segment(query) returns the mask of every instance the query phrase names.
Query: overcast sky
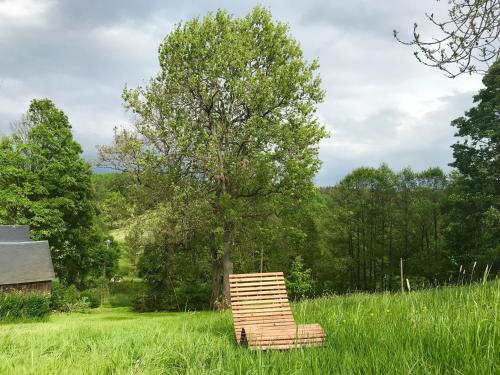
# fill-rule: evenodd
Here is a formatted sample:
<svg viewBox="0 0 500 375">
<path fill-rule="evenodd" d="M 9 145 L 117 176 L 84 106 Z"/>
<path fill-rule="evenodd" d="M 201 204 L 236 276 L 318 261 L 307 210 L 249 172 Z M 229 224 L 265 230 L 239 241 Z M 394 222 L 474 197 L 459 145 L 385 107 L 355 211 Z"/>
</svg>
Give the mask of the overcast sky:
<svg viewBox="0 0 500 375">
<path fill-rule="evenodd" d="M 73 126 L 75 138 L 83 145 L 85 158 L 95 159 L 95 145 L 110 143 L 113 127 L 128 123 L 130 116 L 123 109 L 121 95 L 124 86 L 134 87 L 146 81 L 158 71 L 157 50 L 162 40 L 178 22 L 221 8 L 241 17 L 255 5 L 267 6 L 276 18 L 289 24 L 291 33 L 300 43 L 308 60 L 318 58 L 326 97 L 317 114 L 332 136 L 321 144 L 320 155 L 324 165 L 315 180 L 320 185 L 332 185 L 355 168 L 361 166 L 377 166 L 384 162 L 396 170 L 409 166 L 417 170 L 433 166 L 446 168 L 451 159 L 450 146 L 453 142 L 453 129 L 449 123 L 472 105 L 472 95 L 482 86 L 478 76 L 466 76 L 451 80 L 434 70 L 417 63 L 410 49 L 395 42 L 391 30 L 398 29 L 403 37 L 409 33 L 415 21 L 422 22 L 425 11 L 444 14 L 448 2 L 431 0 L 269 1 L 192 1 L 189 5 L 181 1 L 157 0 L 0 0 L 0 133 L 9 132 L 10 124 L 25 112 L 32 98 L 50 98 L 68 115 Z"/>
</svg>

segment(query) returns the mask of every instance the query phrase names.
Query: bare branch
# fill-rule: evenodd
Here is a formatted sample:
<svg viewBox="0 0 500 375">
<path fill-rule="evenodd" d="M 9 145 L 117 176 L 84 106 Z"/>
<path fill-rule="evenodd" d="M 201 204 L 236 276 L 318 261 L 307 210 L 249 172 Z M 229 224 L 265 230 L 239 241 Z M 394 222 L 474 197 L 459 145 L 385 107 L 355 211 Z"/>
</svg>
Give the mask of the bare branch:
<svg viewBox="0 0 500 375">
<path fill-rule="evenodd" d="M 394 36 L 397 41 L 405 45 L 416 47 L 414 54 L 417 60 L 427 66 L 434 67 L 442 70 L 447 77 L 454 78 L 464 73 L 473 74 L 471 73 L 485 74 L 488 69 L 500 56 L 500 0 L 449 0 L 450 8 L 448 12 L 448 19 L 444 21 L 438 21 L 433 14 L 425 13 L 426 19 L 437 29 L 437 35 L 427 40 L 423 40 L 419 33 L 418 25 L 414 23 L 412 39 L 408 42 L 401 39 L 398 32 L 394 30 Z"/>
</svg>

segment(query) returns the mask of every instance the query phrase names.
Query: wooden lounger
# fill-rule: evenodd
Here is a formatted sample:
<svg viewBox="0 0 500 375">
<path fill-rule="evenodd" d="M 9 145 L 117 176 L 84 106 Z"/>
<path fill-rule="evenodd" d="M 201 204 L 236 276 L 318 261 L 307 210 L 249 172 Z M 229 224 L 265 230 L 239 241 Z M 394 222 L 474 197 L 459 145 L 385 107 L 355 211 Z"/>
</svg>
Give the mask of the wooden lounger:
<svg viewBox="0 0 500 375">
<path fill-rule="evenodd" d="M 320 324 L 309 324 L 297 325 L 290 309 L 283 272 L 270 273 L 234 274 L 230 275 L 231 305 L 234 323 L 235 333 L 238 344 L 248 344 L 249 349 L 287 349 L 295 347 L 323 345 L 325 334 Z"/>
</svg>

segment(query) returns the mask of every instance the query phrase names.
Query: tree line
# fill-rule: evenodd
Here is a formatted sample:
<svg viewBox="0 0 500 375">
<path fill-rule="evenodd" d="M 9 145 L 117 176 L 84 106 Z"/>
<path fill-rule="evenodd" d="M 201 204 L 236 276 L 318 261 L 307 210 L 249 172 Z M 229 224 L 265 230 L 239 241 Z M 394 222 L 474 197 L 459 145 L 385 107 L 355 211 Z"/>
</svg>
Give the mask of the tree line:
<svg viewBox="0 0 500 375">
<path fill-rule="evenodd" d="M 346 272 L 341 289 L 361 290 L 393 290 L 400 285 L 400 260 L 404 259 L 405 273 L 411 280 L 428 283 L 435 283 L 442 280 L 449 268 L 444 251 L 444 221 L 442 209 L 449 181 L 441 169 L 434 168 L 418 173 L 406 168 L 397 174 L 384 165 L 379 168 L 360 168 L 352 172 L 335 187 L 323 189 L 328 209 L 331 213 L 328 237 L 333 249 L 345 260 Z"/>
</svg>

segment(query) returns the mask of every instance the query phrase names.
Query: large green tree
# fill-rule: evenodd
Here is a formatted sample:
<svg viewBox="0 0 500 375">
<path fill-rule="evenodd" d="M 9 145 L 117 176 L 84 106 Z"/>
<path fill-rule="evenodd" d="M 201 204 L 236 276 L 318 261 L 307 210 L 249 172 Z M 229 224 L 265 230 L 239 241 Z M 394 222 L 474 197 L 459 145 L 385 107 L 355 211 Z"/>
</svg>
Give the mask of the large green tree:
<svg viewBox="0 0 500 375">
<path fill-rule="evenodd" d="M 469 265 L 476 261 L 483 265 L 495 263 L 496 267 L 500 267 L 500 110 L 500 61 L 497 61 L 490 69 L 488 73 L 483 79 L 484 86 L 474 98 L 475 106 L 466 112 L 464 116 L 453 121 L 452 125 L 456 127 L 458 140 L 452 147 L 455 161 L 450 165 L 455 167 L 458 173 L 454 175 L 454 181 L 449 201 L 449 217 L 448 238 L 450 250 L 458 263 Z"/>
<path fill-rule="evenodd" d="M 30 224 L 33 239 L 49 239 L 56 273 L 60 278 L 68 282 L 83 284 L 85 278 L 92 266 L 91 254 L 103 252 L 102 235 L 95 226 L 91 184 L 91 167 L 81 156 L 82 150 L 80 145 L 73 139 L 71 125 L 66 115 L 47 99 L 32 101 L 27 112 L 11 137 L 4 137 L 0 143 L 0 222 L 8 224 Z"/>
<path fill-rule="evenodd" d="M 201 19 L 196 18 L 179 25 L 165 39 L 159 49 L 160 72 L 144 87 L 124 91 L 125 104 L 136 116 L 133 131 L 117 132 L 114 146 L 101 148 L 101 160 L 141 176 L 141 181 L 150 185 L 155 192 L 160 183 L 165 194 L 155 194 L 167 198 L 176 191 L 173 186 L 182 187 L 183 193 L 194 191 L 209 203 L 213 237 L 222 236 L 221 247 L 212 251 L 214 282 L 213 286 L 217 291 L 219 280 L 218 275 L 223 274 L 223 294 L 226 301 L 229 297 L 228 279 L 233 270 L 233 245 L 237 228 L 249 223 L 251 208 L 279 196 L 299 198 L 312 189 L 312 178 L 319 168 L 318 143 L 327 134 L 315 117 L 316 104 L 324 98 L 317 72 L 318 62 L 308 63 L 304 58 L 298 42 L 291 37 L 285 24 L 273 21 L 270 12 L 257 6 L 244 18 L 234 18 L 222 9 Z"/>
</svg>

